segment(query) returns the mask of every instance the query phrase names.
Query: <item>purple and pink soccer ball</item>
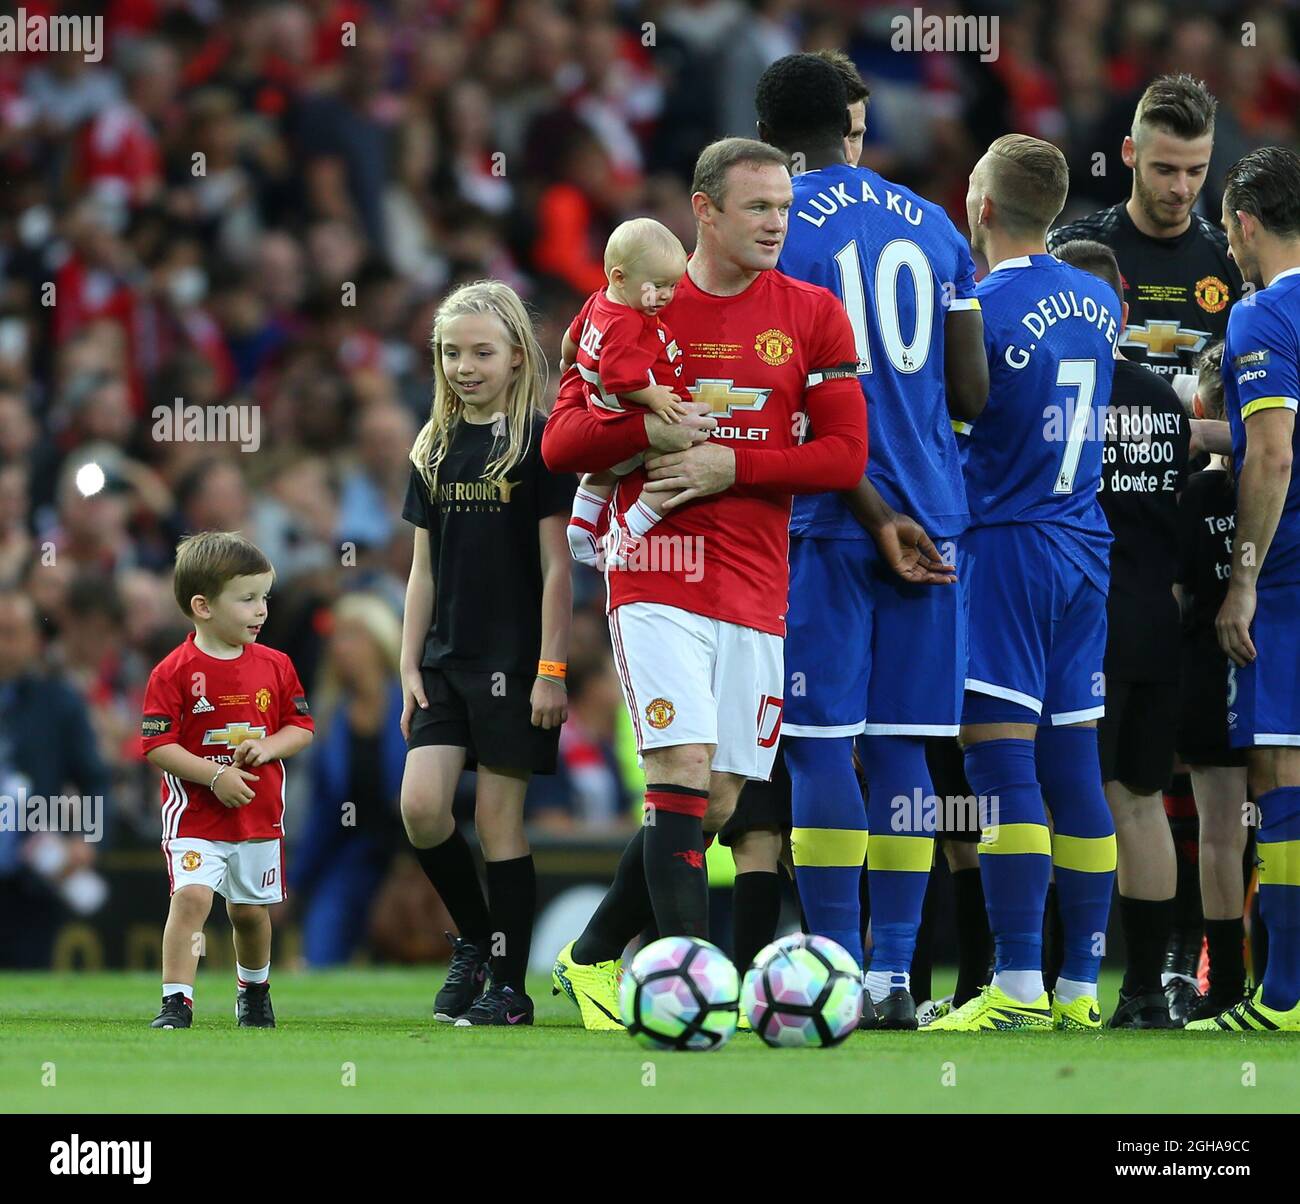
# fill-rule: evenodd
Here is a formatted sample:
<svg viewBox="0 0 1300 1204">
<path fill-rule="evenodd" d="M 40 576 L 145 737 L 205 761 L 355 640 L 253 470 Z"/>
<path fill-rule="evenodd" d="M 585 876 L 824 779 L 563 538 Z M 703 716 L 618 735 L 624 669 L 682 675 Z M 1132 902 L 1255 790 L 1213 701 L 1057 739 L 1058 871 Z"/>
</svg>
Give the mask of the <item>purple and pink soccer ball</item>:
<svg viewBox="0 0 1300 1204">
<path fill-rule="evenodd" d="M 740 1003 L 754 1031 L 771 1047 L 786 1048 L 817 1047 L 827 1048 L 842 1042 L 855 1030 L 862 1014 L 863 992 L 860 970 L 852 956 L 834 941 L 817 935 L 793 934 L 770 944 L 760 952 L 744 978 Z"/>
<path fill-rule="evenodd" d="M 642 1045 L 655 1050 L 713 1050 L 722 1048 L 735 1032 L 738 1019 L 739 976 L 735 967 L 722 951 L 707 941 L 681 936 L 658 939 L 638 952 L 623 976 L 619 993 L 620 1011 L 628 1032 Z"/>
</svg>

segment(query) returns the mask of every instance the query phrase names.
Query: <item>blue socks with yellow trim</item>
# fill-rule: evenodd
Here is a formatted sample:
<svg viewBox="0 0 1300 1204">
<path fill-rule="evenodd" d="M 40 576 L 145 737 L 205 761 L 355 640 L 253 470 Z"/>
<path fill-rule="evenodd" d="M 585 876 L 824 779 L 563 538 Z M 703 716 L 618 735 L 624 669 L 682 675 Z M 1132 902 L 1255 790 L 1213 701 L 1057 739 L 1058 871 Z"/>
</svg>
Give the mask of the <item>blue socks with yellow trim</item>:
<svg viewBox="0 0 1300 1204">
<path fill-rule="evenodd" d="M 1053 821 L 1052 854 L 1058 904 L 1064 936 L 1064 958 L 1059 978 L 1070 989 L 1059 993 L 1080 995 L 1084 984 L 1096 985 L 1103 955 L 1116 866 L 1116 844 L 1113 820 L 1102 788 L 1098 755 L 1098 736 L 1095 728 L 1040 726 L 1036 743 L 1037 777 Z"/>
<path fill-rule="evenodd" d="M 868 786 L 868 821 L 867 866 L 873 946 L 870 975 L 891 974 L 891 986 L 907 985 L 934 854 L 933 820 L 924 803 L 934 792 L 926 760 L 924 739 L 887 735 L 858 736 L 857 746 Z M 872 981 L 873 999 L 883 995 L 884 978 Z"/>
<path fill-rule="evenodd" d="M 781 743 L 792 782 L 792 822 L 791 845 L 799 894 L 808 931 L 835 940 L 862 965 L 863 951 L 860 929 L 859 883 L 866 850 L 866 812 L 852 760 L 852 737 L 818 738 L 786 736 Z"/>
<path fill-rule="evenodd" d="M 1278 788 L 1262 794 L 1257 801 L 1261 818 L 1256 847 L 1260 863 L 1259 874 L 1260 914 L 1268 933 L 1268 957 L 1264 975 L 1262 1001 L 1267 1007 L 1286 1012 L 1300 1003 L 1300 786 Z"/>
<path fill-rule="evenodd" d="M 1050 843 L 1044 807 L 1036 772 L 1034 741 L 1017 739 L 997 739 L 969 745 L 965 750 L 965 772 L 975 794 L 987 797 L 989 812 L 979 850 L 981 874 L 996 954 L 994 984 L 1022 1002 L 1031 1003 L 1042 995 L 1042 931 L 1045 902 L 1050 875 Z"/>
</svg>

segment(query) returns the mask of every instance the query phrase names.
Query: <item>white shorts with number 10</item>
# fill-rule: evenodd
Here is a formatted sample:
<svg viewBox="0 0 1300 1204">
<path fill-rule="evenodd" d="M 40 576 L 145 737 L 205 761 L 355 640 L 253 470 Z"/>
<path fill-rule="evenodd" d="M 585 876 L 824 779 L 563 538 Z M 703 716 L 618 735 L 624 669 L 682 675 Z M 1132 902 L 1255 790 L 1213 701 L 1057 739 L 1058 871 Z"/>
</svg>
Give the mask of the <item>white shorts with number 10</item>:
<svg viewBox="0 0 1300 1204">
<path fill-rule="evenodd" d="M 283 841 L 275 838 L 236 841 L 214 841 L 183 836 L 164 840 L 162 847 L 167 862 L 172 895 L 183 886 L 205 885 L 234 904 L 272 904 L 284 901 Z"/>
<path fill-rule="evenodd" d="M 633 602 L 614 608 L 609 615 L 614 656 L 623 692 L 634 726 L 639 752 L 688 744 L 716 744 L 711 769 L 765 781 L 770 778 L 780 732 L 784 675 L 782 637 L 659 603 Z"/>
</svg>

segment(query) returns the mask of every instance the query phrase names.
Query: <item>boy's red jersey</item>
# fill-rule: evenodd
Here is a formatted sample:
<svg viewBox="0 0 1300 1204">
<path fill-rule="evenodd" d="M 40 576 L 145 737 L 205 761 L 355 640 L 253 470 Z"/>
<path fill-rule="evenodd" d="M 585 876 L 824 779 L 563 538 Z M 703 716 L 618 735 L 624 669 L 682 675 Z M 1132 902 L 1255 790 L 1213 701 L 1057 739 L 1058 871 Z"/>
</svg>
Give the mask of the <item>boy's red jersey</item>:
<svg viewBox="0 0 1300 1204">
<path fill-rule="evenodd" d="M 656 315 L 649 315 L 608 299 L 603 290 L 591 294 L 567 331 L 578 348 L 574 364 L 584 384 L 589 411 L 598 416 L 620 415 L 638 407 L 636 402 L 623 402 L 619 395 L 658 384 L 673 388 L 684 401 L 689 396 L 682 382 L 683 358 L 672 333 Z"/>
<path fill-rule="evenodd" d="M 293 664 L 284 653 L 255 644 L 247 645 L 238 657 L 227 660 L 214 657 L 197 648 L 193 634 L 154 668 L 147 685 L 143 709 L 142 752 L 173 743 L 212 762 L 214 774 L 220 765 L 233 764 L 236 747 L 246 740 L 270 736 L 286 725 L 314 730 L 305 693 Z M 228 808 L 203 784 L 185 781 L 164 773 L 162 795 L 163 840 L 184 836 L 217 841 L 283 838 L 285 768 L 280 760 L 248 769 L 260 779 L 252 784 L 255 799 L 245 807 Z"/>
</svg>

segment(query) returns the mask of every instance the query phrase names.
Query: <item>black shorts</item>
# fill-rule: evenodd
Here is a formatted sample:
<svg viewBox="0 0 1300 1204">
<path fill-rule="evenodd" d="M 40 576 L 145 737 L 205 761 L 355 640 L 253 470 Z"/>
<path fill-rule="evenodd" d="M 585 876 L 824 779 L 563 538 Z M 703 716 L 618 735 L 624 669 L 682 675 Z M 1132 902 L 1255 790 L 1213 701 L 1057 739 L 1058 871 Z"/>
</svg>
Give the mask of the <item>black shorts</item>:
<svg viewBox="0 0 1300 1204">
<path fill-rule="evenodd" d="M 1179 709 L 1179 686 L 1171 682 L 1129 682 L 1107 677 L 1104 715 L 1097 723 L 1102 782 L 1118 781 L 1136 794 L 1150 794 L 1164 791 L 1169 785 L 1174 762 Z"/>
<path fill-rule="evenodd" d="M 1177 743 L 1178 756 L 1189 766 L 1239 767 L 1246 765 L 1246 750 L 1230 747 L 1228 735 L 1228 664 L 1226 656 L 1214 641 L 1200 640 L 1184 644 Z"/>
<path fill-rule="evenodd" d="M 545 730 L 532 724 L 531 694 L 534 677 L 424 667 L 422 673 L 428 709 L 416 708 L 411 720 L 408 749 L 441 745 L 464 748 L 467 754 L 466 768 L 475 769 L 480 762 L 491 769 L 522 770 L 545 774 L 555 773 L 560 729 Z"/>
<path fill-rule="evenodd" d="M 966 799 L 974 794 L 966 777 L 964 766 L 964 753 L 956 737 L 931 736 L 926 738 L 926 759 L 935 795 L 941 799 Z M 977 807 L 946 807 L 939 813 L 943 816 L 945 827 L 937 834 L 941 839 L 967 843 L 978 843 L 981 837 Z"/>
<path fill-rule="evenodd" d="M 749 780 L 742 787 L 735 810 L 718 833 L 718 842 L 730 848 L 738 839 L 751 830 L 774 830 L 788 834 L 792 826 L 792 786 L 783 753 L 778 746 L 770 781 Z"/>
</svg>

